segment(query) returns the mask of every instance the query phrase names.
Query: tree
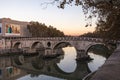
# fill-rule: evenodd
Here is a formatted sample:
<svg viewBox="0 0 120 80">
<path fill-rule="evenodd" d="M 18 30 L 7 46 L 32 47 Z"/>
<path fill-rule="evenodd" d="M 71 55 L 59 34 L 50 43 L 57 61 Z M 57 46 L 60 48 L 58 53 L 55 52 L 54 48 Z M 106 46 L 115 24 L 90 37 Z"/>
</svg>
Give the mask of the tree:
<svg viewBox="0 0 120 80">
<path fill-rule="evenodd" d="M 52 26 L 47 27 L 46 25 L 38 22 L 30 22 L 29 26 L 28 24 L 27 27 L 32 35 L 32 37 L 64 37 L 65 36 L 63 32 L 59 30 L 58 30 Z"/>
<path fill-rule="evenodd" d="M 94 18 L 92 17 L 97 17 L 97 24 L 95 32 L 100 33 L 102 33 L 100 34 L 107 38 L 118 39 L 120 38 L 120 34 L 119 36 L 120 32 L 120 0 L 53 0 L 53 2 L 51 2 L 52 4 L 57 2 L 58 4 L 59 2 L 59 6 L 57 7 L 64 9 L 67 4 L 70 5 L 75 4 L 73 5 L 80 6 L 78 5 L 82 6 L 83 11 L 85 15 L 85 16 L 88 20 Z M 86 25 L 86 27 L 89 26 L 91 26 L 91 22 L 88 22 Z M 46 4 L 48 4 L 47 2 Z"/>
</svg>

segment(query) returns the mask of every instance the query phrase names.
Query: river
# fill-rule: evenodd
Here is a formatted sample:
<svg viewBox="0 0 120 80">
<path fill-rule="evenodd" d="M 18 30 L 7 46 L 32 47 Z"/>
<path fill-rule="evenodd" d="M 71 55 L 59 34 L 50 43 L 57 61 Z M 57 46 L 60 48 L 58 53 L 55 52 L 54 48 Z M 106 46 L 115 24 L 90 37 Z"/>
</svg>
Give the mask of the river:
<svg viewBox="0 0 120 80">
<path fill-rule="evenodd" d="M 66 47 L 61 49 L 64 54 L 56 58 L 52 59 L 43 59 L 37 55 L 35 56 L 21 56 L 23 55 L 18 56 L 4 57 L 0 57 L 0 80 L 81 80 L 87 75 L 92 72 L 96 71 L 97 69 L 103 65 L 106 59 L 106 57 L 97 54 L 91 51 L 89 52 L 88 50 L 88 55 L 91 55 L 89 56 L 95 60 L 84 62 L 76 61 L 76 55 L 77 55 L 76 51 L 74 47 Z"/>
</svg>

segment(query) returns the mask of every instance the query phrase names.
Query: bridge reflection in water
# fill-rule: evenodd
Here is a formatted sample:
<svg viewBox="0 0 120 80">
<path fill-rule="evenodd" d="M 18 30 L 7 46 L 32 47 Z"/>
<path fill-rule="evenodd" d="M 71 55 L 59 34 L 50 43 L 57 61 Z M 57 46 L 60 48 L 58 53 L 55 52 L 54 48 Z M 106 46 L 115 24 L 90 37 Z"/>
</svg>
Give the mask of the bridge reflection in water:
<svg viewBox="0 0 120 80">
<path fill-rule="evenodd" d="M 55 77 L 62 79 L 73 80 L 81 79 L 89 73 L 90 73 L 90 71 L 88 67 L 86 62 L 76 62 L 75 70 L 74 70 L 71 72 L 67 72 L 61 69 L 60 65 L 59 67 L 61 60 L 63 60 L 65 58 L 64 55 L 60 56 L 54 59 L 43 59 L 39 57 L 35 56 L 36 57 L 30 57 L 24 58 L 24 61 L 23 58 L 24 57 L 18 56 L 18 58 L 11 59 L 13 60 L 13 66 L 14 66 L 24 71 L 26 71 L 26 73 L 31 74 L 32 77 L 34 75 L 35 77 L 43 74 L 46 75 L 52 76 Z M 68 63 L 63 63 L 69 66 L 66 68 L 65 69 L 69 68 L 70 66 Z M 70 61 L 72 60 L 67 60 Z M 62 50 L 61 52 L 63 52 Z M 72 66 L 74 65 L 70 65 Z"/>
<path fill-rule="evenodd" d="M 69 47 L 67 48 L 60 49 L 60 47 L 57 52 L 60 52 L 65 55 L 63 55 L 56 57 L 58 58 L 50 59 L 46 58 L 48 59 L 41 58 L 41 56 L 32 56 L 30 57 L 21 55 L 19 56 L 8 57 L 4 58 L 0 58 L 1 62 L 0 68 L 1 70 L 1 74 L 0 79 L 3 80 L 34 80 L 62 80 L 66 79 L 69 80 L 82 80 L 83 76 L 84 77 L 91 72 L 88 66 L 88 62 L 79 62 L 75 60 L 76 58 L 76 53 L 73 47 Z M 42 54 L 42 51 L 41 52 Z M 53 77 L 50 77 L 51 76 Z"/>
</svg>

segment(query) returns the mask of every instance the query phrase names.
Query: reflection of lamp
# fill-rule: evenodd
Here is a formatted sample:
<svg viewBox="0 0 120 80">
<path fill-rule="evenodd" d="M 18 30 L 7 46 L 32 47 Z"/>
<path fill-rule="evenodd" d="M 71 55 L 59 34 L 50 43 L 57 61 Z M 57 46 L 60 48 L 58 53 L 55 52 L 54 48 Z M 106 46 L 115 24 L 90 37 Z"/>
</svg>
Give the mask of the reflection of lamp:
<svg viewBox="0 0 120 80">
<path fill-rule="evenodd" d="M 11 67 L 6 70 L 11 74 L 13 72 L 13 68 Z"/>
<path fill-rule="evenodd" d="M 13 71 L 13 69 L 11 67 L 9 70 L 10 75 Z"/>
<path fill-rule="evenodd" d="M 0 75 L 2 75 L 2 70 L 0 68 Z"/>
<path fill-rule="evenodd" d="M 1 32 L 1 26 L 0 28 L 0 34 Z"/>
</svg>

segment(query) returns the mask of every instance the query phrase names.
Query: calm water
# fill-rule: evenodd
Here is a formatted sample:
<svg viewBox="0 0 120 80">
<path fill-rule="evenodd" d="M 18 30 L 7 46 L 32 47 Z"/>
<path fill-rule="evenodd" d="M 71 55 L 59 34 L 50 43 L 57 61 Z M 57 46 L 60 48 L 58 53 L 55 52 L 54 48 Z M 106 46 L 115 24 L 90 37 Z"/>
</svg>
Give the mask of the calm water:
<svg viewBox="0 0 120 80">
<path fill-rule="evenodd" d="M 60 50 L 65 54 L 54 59 L 44 59 L 44 60 L 38 56 L 35 56 L 27 57 L 20 55 L 22 56 L 6 57 L 1 57 L 0 60 L 0 80 L 82 80 L 83 76 L 84 77 L 91 72 L 95 71 L 96 70 L 105 62 L 106 58 L 102 56 L 94 54 L 95 53 L 89 52 L 88 53 L 90 56 L 91 57 L 95 59 L 89 62 L 82 62 L 76 61 L 76 49 L 75 51 L 74 47 L 67 47 Z"/>
</svg>

